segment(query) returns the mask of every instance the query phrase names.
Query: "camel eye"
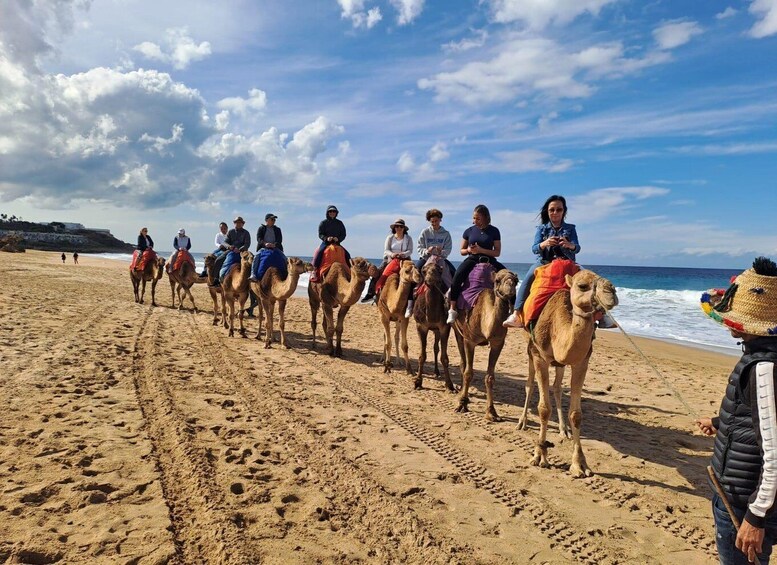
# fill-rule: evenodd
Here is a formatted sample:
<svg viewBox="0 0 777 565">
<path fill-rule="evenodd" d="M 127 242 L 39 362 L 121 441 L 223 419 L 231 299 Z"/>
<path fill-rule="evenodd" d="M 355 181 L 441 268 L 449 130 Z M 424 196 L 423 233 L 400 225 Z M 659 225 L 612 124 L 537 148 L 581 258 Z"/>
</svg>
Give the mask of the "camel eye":
<svg viewBox="0 0 777 565">
<path fill-rule="evenodd" d="M 586 291 L 590 289 L 590 285 L 586 284 L 579 284 L 578 287 L 578 289 L 582 291 Z"/>
</svg>

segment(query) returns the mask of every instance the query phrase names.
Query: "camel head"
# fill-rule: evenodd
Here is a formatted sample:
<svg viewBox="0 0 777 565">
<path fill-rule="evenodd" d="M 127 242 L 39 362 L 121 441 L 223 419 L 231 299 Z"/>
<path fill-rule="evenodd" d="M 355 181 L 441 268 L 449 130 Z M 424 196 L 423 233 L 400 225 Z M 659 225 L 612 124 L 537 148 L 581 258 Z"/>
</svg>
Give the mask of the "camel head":
<svg viewBox="0 0 777 565">
<path fill-rule="evenodd" d="M 365 281 L 370 278 L 371 266 L 373 270 L 375 266 L 365 259 L 361 257 L 356 257 L 351 260 L 351 271 L 352 275 L 356 277 L 360 281 Z"/>
<path fill-rule="evenodd" d="M 438 262 L 434 262 L 432 263 L 428 263 L 422 268 L 421 273 L 425 284 L 430 287 L 434 287 L 439 286 L 442 280 L 442 265 Z"/>
<path fill-rule="evenodd" d="M 249 271 L 253 262 L 253 255 L 250 251 L 246 250 L 240 253 L 241 261 L 241 269 L 247 265 Z"/>
<path fill-rule="evenodd" d="M 306 263 L 300 259 L 296 257 L 289 257 L 287 260 L 287 266 L 289 275 L 294 273 L 298 274 L 302 274 L 306 269 Z"/>
<path fill-rule="evenodd" d="M 506 269 L 504 269 L 497 272 L 492 275 L 494 283 L 494 292 L 499 298 L 515 297 L 517 282 L 518 284 L 518 278 L 516 274 Z"/>
<path fill-rule="evenodd" d="M 165 272 L 164 268 L 166 261 L 163 257 L 158 256 L 155 260 L 157 270 L 154 274 L 154 278 L 158 280 L 161 279 Z"/>
<path fill-rule="evenodd" d="M 403 281 L 409 283 L 419 284 L 421 281 L 421 277 L 419 272 L 412 261 L 406 260 L 401 263 L 400 268 L 399 275 L 400 281 Z"/>
<path fill-rule="evenodd" d="M 315 269 L 311 262 L 306 262 L 308 261 L 304 262 L 304 267 L 306 272 L 313 272 Z"/>
<path fill-rule="evenodd" d="M 609 310 L 617 306 L 618 302 L 615 288 L 610 281 L 589 270 L 583 270 L 580 271 L 573 276 L 566 275 L 566 282 L 570 289 L 570 299 L 573 305 L 584 312 L 590 312 L 594 310 Z"/>
<path fill-rule="evenodd" d="M 208 280 L 208 284 L 212 285 L 216 276 L 214 269 L 215 264 L 216 260 L 216 256 L 212 254 L 209 254 L 204 257 L 204 263 L 206 268 L 206 272 Z"/>
</svg>

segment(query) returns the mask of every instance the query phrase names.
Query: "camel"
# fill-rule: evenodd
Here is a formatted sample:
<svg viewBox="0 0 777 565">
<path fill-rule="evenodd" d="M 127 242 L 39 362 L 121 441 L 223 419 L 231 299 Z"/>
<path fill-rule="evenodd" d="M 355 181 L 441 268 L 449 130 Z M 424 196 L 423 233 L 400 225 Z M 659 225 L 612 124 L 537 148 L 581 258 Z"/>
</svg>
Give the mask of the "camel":
<svg viewBox="0 0 777 565">
<path fill-rule="evenodd" d="M 168 272 L 168 276 L 171 288 L 172 298 L 172 308 L 175 308 L 176 302 L 176 293 L 178 297 L 179 310 L 183 310 L 183 297 L 188 296 L 192 303 L 193 308 L 196 313 L 197 308 L 192 294 L 190 290 L 193 284 L 204 283 L 208 281 L 207 277 L 200 277 L 195 268 L 189 261 L 184 261 L 178 270 L 173 272 Z"/>
<path fill-rule="evenodd" d="M 279 325 L 281 336 L 280 342 L 283 348 L 288 348 L 285 332 L 285 311 L 287 299 L 293 295 L 297 287 L 300 276 L 305 270 L 305 263 L 297 257 L 288 257 L 287 262 L 288 275 L 284 281 L 280 279 L 277 268 L 272 267 L 267 270 L 260 281 L 250 283 L 251 288 L 259 299 L 261 306 L 258 312 L 258 325 L 256 337 L 257 341 L 261 336 L 263 313 L 266 318 L 266 331 L 265 348 L 270 348 L 273 334 L 273 322 L 275 303 L 278 302 L 279 312 Z"/>
<path fill-rule="evenodd" d="M 146 285 L 146 281 L 151 281 L 151 286 L 152 306 L 156 306 L 155 297 L 155 289 L 158 282 L 164 274 L 165 259 L 158 256 L 153 260 L 147 261 L 143 271 L 138 271 L 130 268 L 131 281 L 133 285 L 135 300 L 136 303 L 143 304 Z M 139 288 L 142 282 L 142 288 L 139 293 Z"/>
<path fill-rule="evenodd" d="M 342 357 L 342 351 L 341 344 L 344 320 L 351 306 L 359 300 L 366 282 L 375 271 L 375 267 L 365 259 L 361 257 L 351 259 L 351 272 L 349 276 L 346 266 L 340 263 L 333 264 L 327 272 L 322 281 L 310 283 L 308 289 L 308 293 L 311 312 L 311 326 L 313 334 L 312 348 L 315 348 L 316 340 L 317 313 L 320 306 L 323 313 L 323 329 L 326 336 L 327 345 L 326 354 L 337 357 Z M 334 308 L 340 307 L 336 325 L 334 319 Z M 336 332 L 336 346 L 333 340 Z"/>
<path fill-rule="evenodd" d="M 218 315 L 219 309 L 218 300 L 221 295 L 221 305 L 222 321 L 224 328 L 229 328 L 226 315 L 226 305 L 223 299 L 222 286 L 214 286 L 214 282 L 218 274 L 214 268 L 217 257 L 213 254 L 209 254 L 204 259 L 208 289 L 213 303 L 213 310 L 214 314 L 213 323 L 215 327 L 219 322 Z"/>
<path fill-rule="evenodd" d="M 501 421 L 493 405 L 493 385 L 495 380 L 494 369 L 504 345 L 507 329 L 501 325 L 512 309 L 518 277 L 513 273 L 505 269 L 494 274 L 494 288 L 482 291 L 472 311 L 460 311 L 454 326 L 457 343 L 461 357 L 462 377 L 462 387 L 459 394 L 459 402 L 456 412 L 468 412 L 468 390 L 472 379 L 475 348 L 479 345 L 489 345 L 489 357 L 485 381 L 487 401 L 486 420 L 497 422 Z"/>
<path fill-rule="evenodd" d="M 546 436 L 550 411 L 549 400 L 549 366 L 556 366 L 556 377 L 554 383 L 554 394 L 559 416 L 559 426 L 561 437 L 567 437 L 568 429 L 563 420 L 561 405 L 561 383 L 565 366 L 570 366 L 572 370 L 568 416 L 573 444 L 573 452 L 570 473 L 575 478 L 587 477 L 593 474 L 586 461 L 580 441 L 580 433 L 582 422 L 581 396 L 592 348 L 595 326 L 594 317 L 597 311 L 608 310 L 617 306 L 618 300 L 615 289 L 611 282 L 589 270 L 581 270 L 573 276 L 565 276 L 569 290 L 558 290 L 548 301 L 529 335 L 527 351 L 529 358 L 529 376 L 526 383 L 526 401 L 519 425 L 522 430 L 526 426 L 528 404 L 536 374 L 540 375 L 538 411 L 541 423 L 538 440 L 531 465 L 548 468 Z"/>
<path fill-rule="evenodd" d="M 253 254 L 247 250 L 240 253 L 240 261 L 239 265 L 233 265 L 223 278 L 221 284 L 223 301 L 229 309 L 229 337 L 233 337 L 235 332 L 236 302 L 240 327 L 239 332 L 241 336 L 246 337 L 246 331 L 243 323 L 244 307 L 249 295 L 249 278 L 251 271 L 253 259 Z M 222 306 L 222 313 L 224 310 L 224 306 Z"/>
<path fill-rule="evenodd" d="M 406 260 L 401 262 L 399 272 L 391 275 L 387 278 L 382 288 L 377 302 L 381 320 L 384 328 L 384 352 L 383 361 L 385 373 L 390 373 L 392 368 L 391 353 L 391 321 L 395 322 L 395 337 L 397 364 L 399 364 L 400 338 L 401 335 L 401 346 L 404 357 L 406 372 L 412 374 L 408 353 L 407 332 L 409 319 L 404 316 L 412 286 L 421 282 L 420 274 L 412 261 Z"/>
<path fill-rule="evenodd" d="M 442 262 L 429 262 L 422 269 L 423 281 L 427 287 L 426 292 L 418 296 L 414 303 L 413 312 L 421 348 L 418 364 L 418 371 L 414 384 L 415 390 L 423 389 L 423 372 L 426 359 L 426 351 L 428 332 L 432 331 L 434 335 L 434 374 L 439 377 L 438 354 L 443 368 L 446 389 L 455 393 L 455 388 L 450 378 L 449 361 L 447 350 L 451 326 L 446 323 L 448 302 L 442 289 L 442 269 L 448 267 Z"/>
</svg>

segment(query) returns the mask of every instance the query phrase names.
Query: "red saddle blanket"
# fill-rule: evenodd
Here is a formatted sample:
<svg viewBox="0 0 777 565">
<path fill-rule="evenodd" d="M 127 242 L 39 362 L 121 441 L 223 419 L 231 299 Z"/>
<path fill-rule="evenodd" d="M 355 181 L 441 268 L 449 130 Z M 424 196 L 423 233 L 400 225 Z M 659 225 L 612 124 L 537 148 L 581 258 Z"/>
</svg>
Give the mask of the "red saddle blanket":
<svg viewBox="0 0 777 565">
<path fill-rule="evenodd" d="M 399 273 L 401 264 L 401 260 L 397 258 L 393 258 L 384 269 L 382 274 L 376 283 L 376 293 L 380 293 L 382 288 L 385 284 L 386 280 L 393 274 Z"/>
<path fill-rule="evenodd" d="M 556 259 L 550 263 L 539 267 L 535 270 L 534 279 L 530 288 L 530 293 L 522 309 L 524 323 L 537 320 L 552 295 L 559 290 L 568 289 L 565 278 L 567 274 L 571 276 L 580 271 L 580 266 L 574 262 L 566 259 Z"/>
<path fill-rule="evenodd" d="M 187 251 L 179 251 L 177 255 L 176 260 L 174 264 L 171 269 L 171 272 L 175 272 L 183 265 L 184 261 L 188 261 L 193 268 L 196 267 L 194 257 Z"/>
<path fill-rule="evenodd" d="M 132 260 L 130 266 L 130 270 L 144 270 L 147 264 L 151 261 L 155 260 L 157 256 L 155 252 L 151 248 L 147 248 L 142 254 L 136 249 L 133 253 Z"/>
<path fill-rule="evenodd" d="M 318 273 L 316 273 L 315 279 L 319 281 L 323 280 L 323 279 L 330 268 L 336 263 L 340 263 L 344 265 L 347 273 L 350 277 L 350 266 L 346 259 L 346 253 L 343 247 L 339 245 L 330 244 L 324 249 L 323 253 L 324 253 Z"/>
</svg>

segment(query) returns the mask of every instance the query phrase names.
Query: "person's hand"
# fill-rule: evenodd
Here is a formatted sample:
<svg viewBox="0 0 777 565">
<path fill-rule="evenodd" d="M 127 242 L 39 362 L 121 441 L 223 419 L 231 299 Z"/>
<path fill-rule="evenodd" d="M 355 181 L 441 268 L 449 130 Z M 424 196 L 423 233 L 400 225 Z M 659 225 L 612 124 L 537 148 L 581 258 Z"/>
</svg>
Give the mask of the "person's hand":
<svg viewBox="0 0 777 565">
<path fill-rule="evenodd" d="M 758 528 L 743 520 L 737 534 L 735 546 L 745 554 L 749 562 L 753 563 L 757 555 L 761 553 L 764 536 L 764 528 Z"/>
<path fill-rule="evenodd" d="M 547 239 L 539 245 L 542 249 L 543 248 L 551 247 L 559 245 L 560 240 L 561 239 L 555 236 L 554 236 Z"/>
<path fill-rule="evenodd" d="M 707 436 L 711 436 L 716 434 L 717 430 L 713 425 L 711 418 L 700 418 L 695 421 L 699 428 L 702 433 Z"/>
<path fill-rule="evenodd" d="M 574 248 L 574 245 L 568 240 L 566 236 L 562 236 L 564 237 L 559 238 L 559 243 L 563 248 L 570 249 Z"/>
<path fill-rule="evenodd" d="M 477 254 L 479 250 L 480 245 L 476 242 L 469 246 L 470 253 L 473 254 Z"/>
</svg>

